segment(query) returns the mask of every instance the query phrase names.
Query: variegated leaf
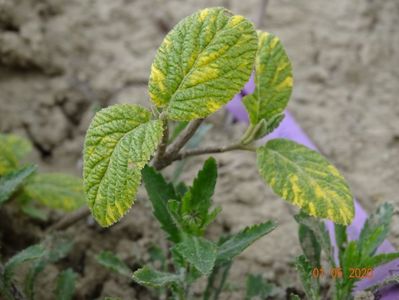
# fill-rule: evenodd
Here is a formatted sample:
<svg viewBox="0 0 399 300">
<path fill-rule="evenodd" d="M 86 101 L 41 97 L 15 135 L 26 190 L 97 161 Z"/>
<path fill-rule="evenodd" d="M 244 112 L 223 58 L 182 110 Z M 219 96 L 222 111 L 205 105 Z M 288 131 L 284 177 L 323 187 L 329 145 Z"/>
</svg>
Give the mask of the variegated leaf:
<svg viewBox="0 0 399 300">
<path fill-rule="evenodd" d="M 242 16 L 234 15 L 222 8 L 209 8 L 197 12 L 179 22 L 165 38 L 158 51 L 152 66 L 149 84 L 149 92 L 152 100 L 158 107 L 164 107 L 169 119 L 184 121 L 205 117 L 214 112 L 229 101 L 244 85 L 248 80 L 252 71 L 257 47 L 257 36 L 252 24 Z"/>
</svg>

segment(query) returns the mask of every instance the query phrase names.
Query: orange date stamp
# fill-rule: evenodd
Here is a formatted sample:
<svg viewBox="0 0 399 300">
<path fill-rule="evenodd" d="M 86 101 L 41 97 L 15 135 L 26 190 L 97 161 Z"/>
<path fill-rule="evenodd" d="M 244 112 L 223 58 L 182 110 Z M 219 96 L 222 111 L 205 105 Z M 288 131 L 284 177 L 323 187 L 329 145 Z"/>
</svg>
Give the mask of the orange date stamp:
<svg viewBox="0 0 399 300">
<path fill-rule="evenodd" d="M 312 269 L 312 277 L 315 278 L 319 278 L 325 276 L 329 276 L 335 279 L 338 278 L 342 278 L 344 277 L 344 273 L 342 269 L 343 268 L 337 267 L 329 269 L 331 270 L 326 270 L 322 268 L 318 268 L 316 267 Z M 347 279 L 364 279 L 368 278 L 369 279 L 373 278 L 373 268 L 349 268 L 348 270 L 348 274 L 346 275 Z"/>
</svg>

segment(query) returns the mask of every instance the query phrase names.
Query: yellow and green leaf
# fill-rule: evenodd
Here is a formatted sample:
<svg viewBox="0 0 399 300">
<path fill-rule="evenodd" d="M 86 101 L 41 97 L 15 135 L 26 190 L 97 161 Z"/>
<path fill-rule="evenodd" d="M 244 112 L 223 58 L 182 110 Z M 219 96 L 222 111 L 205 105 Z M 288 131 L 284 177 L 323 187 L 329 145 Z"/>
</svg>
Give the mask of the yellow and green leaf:
<svg viewBox="0 0 399 300">
<path fill-rule="evenodd" d="M 111 106 L 98 112 L 95 116 L 88 130 L 85 141 L 84 156 L 84 181 L 88 204 L 94 217 L 101 226 L 108 226 L 119 220 L 128 210 L 132 205 L 139 185 L 141 181 L 141 170 L 150 159 L 158 146 L 163 133 L 162 120 L 150 121 L 151 112 L 137 105 L 125 105 Z"/>
<path fill-rule="evenodd" d="M 152 101 L 159 107 L 163 107 L 170 119 L 181 121 L 187 121 L 208 116 L 227 103 L 234 95 L 240 91 L 249 78 L 253 68 L 257 46 L 257 37 L 252 23 L 242 16 L 234 15 L 222 8 L 209 8 L 197 12 L 179 22 L 165 38 L 158 51 L 152 65 L 149 83 L 149 91 Z"/>
<path fill-rule="evenodd" d="M 17 169 L 19 165 L 19 161 L 26 155 L 31 151 L 32 147 L 30 142 L 24 138 L 13 134 L 0 134 L 0 175 L 3 175 L 8 172 Z"/>
<path fill-rule="evenodd" d="M 248 112 L 251 124 L 256 125 L 263 119 L 269 120 L 274 116 L 282 113 L 287 105 L 292 92 L 293 80 L 291 63 L 287 55 L 279 38 L 270 33 L 262 32 L 258 32 L 258 49 L 255 61 L 255 89 L 254 93 L 245 97 L 243 102 Z"/>
<path fill-rule="evenodd" d="M 61 173 L 45 173 L 43 174 L 37 174 L 28 179 L 28 180 L 24 187 L 24 191 L 27 196 L 48 207 L 65 211 L 72 211 L 84 205 L 85 201 L 85 195 L 83 189 L 83 182 L 81 178 Z"/>
<path fill-rule="evenodd" d="M 284 139 L 275 139 L 270 141 L 265 145 L 257 149 L 257 163 L 260 174 L 271 187 L 275 193 L 284 199 L 303 209 L 309 215 L 328 219 L 340 224 L 347 225 L 351 223 L 354 215 L 354 208 L 353 197 L 349 188 L 345 180 L 338 170 L 326 160 L 323 156 L 318 153 L 292 141 Z"/>
</svg>

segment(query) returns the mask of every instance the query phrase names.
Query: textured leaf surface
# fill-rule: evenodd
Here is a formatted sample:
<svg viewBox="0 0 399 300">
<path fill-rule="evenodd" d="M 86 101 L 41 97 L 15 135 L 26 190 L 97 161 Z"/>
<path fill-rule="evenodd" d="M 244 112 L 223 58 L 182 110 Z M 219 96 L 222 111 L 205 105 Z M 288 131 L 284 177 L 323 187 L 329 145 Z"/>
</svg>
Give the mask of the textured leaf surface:
<svg viewBox="0 0 399 300">
<path fill-rule="evenodd" d="M 159 288 L 163 287 L 169 284 L 177 282 L 179 280 L 179 276 L 175 274 L 157 271 L 147 266 L 144 267 L 134 272 L 133 276 L 133 280 L 142 285 L 149 286 L 147 287 Z"/>
<path fill-rule="evenodd" d="M 313 267 L 303 254 L 302 256 L 297 257 L 295 264 L 302 284 L 307 297 L 307 299 L 314 300 L 316 300 L 320 299 L 319 294 L 319 285 L 317 281 L 312 276 L 312 271 Z"/>
<path fill-rule="evenodd" d="M 248 227 L 236 234 L 230 237 L 226 240 L 219 246 L 217 258 L 218 264 L 231 260 L 242 252 L 253 243 L 260 238 L 269 233 L 277 227 L 276 223 L 272 221 L 267 221 L 267 222 Z"/>
<path fill-rule="evenodd" d="M 96 258 L 99 263 L 105 267 L 113 271 L 125 276 L 129 277 L 133 274 L 132 273 L 129 267 L 118 257 L 113 253 L 109 251 L 102 251 Z"/>
<path fill-rule="evenodd" d="M 56 291 L 56 300 L 72 300 L 75 290 L 75 284 L 76 274 L 72 269 L 68 269 L 62 272 L 61 272 L 59 276 L 58 277 Z"/>
<path fill-rule="evenodd" d="M 263 119 L 269 120 L 274 116 L 283 112 L 288 102 L 291 95 L 293 83 L 292 69 L 290 61 L 278 37 L 266 32 L 259 32 L 258 37 L 258 48 L 255 63 L 255 90 L 253 94 L 244 97 L 243 102 L 248 112 L 250 121 L 254 125 Z"/>
<path fill-rule="evenodd" d="M 262 276 L 260 275 L 249 274 L 247 277 L 246 284 L 246 293 L 245 300 L 267 299 L 269 297 L 273 295 L 273 290 L 275 287 L 275 285 L 269 282 L 262 278 Z"/>
<path fill-rule="evenodd" d="M 381 244 L 387 237 L 389 232 L 391 220 L 392 220 L 393 208 L 392 204 L 385 203 L 379 207 L 378 207 L 377 211 L 369 216 L 364 225 L 361 232 L 358 243 L 362 253 L 362 257 L 367 257 L 374 254 L 377 249 Z"/>
<path fill-rule="evenodd" d="M 36 170 L 36 166 L 30 166 L 26 167 L 16 170 L 17 171 L 12 171 L 3 176 L 0 177 L 0 205 L 4 202 L 8 200 L 14 192 L 18 189 L 28 176 L 29 176 Z"/>
<path fill-rule="evenodd" d="M 108 226 L 116 222 L 126 213 L 133 203 L 141 178 L 141 170 L 150 159 L 157 147 L 161 139 L 163 131 L 161 121 L 150 121 L 150 112 L 143 108 L 136 105 L 114 105 L 98 112 L 91 123 L 86 136 L 84 154 L 84 180 L 88 203 L 93 215 L 99 224 L 103 226 Z"/>
<path fill-rule="evenodd" d="M 310 229 L 306 226 L 300 223 L 299 228 L 299 237 L 301 248 L 307 259 L 314 267 L 319 267 L 320 265 L 321 248 L 316 236 L 315 235 L 311 229 Z"/>
<path fill-rule="evenodd" d="M 207 240 L 200 237 L 186 236 L 181 243 L 177 244 L 174 248 L 182 257 L 196 268 L 200 272 L 204 275 L 209 275 L 213 268 L 215 263 L 217 251 L 217 246 L 213 243 Z"/>
<path fill-rule="evenodd" d="M 252 71 L 257 47 L 257 37 L 252 24 L 242 16 L 233 16 L 226 10 L 222 8 L 211 8 L 199 11 L 179 22 L 165 38 L 158 51 L 152 66 L 149 84 L 149 92 L 152 100 L 157 106 L 164 107 L 170 119 L 185 121 L 205 117 L 214 112 L 229 101 L 244 85 L 248 80 Z"/>
<path fill-rule="evenodd" d="M 29 141 L 21 137 L 11 134 L 0 134 L 0 176 L 18 167 L 19 161 L 20 160 L 31 151 L 32 147 Z"/>
<path fill-rule="evenodd" d="M 147 166 L 142 170 L 143 181 L 148 195 L 153 207 L 153 213 L 160 223 L 163 230 L 169 235 L 169 239 L 177 243 L 180 239 L 179 231 L 171 216 L 167 206 L 167 201 L 173 199 L 179 199 L 172 184 L 171 183 L 167 183 L 162 174 L 156 172 L 154 168 Z"/>
<path fill-rule="evenodd" d="M 259 171 L 264 180 L 270 185 L 274 192 L 284 199 L 303 209 L 307 214 L 321 218 L 327 218 L 337 223 L 347 225 L 352 221 L 354 214 L 354 206 L 352 194 L 345 180 L 336 168 L 332 165 L 320 154 L 301 145 L 286 139 L 273 139 L 257 150 L 257 163 Z"/>
<path fill-rule="evenodd" d="M 85 197 L 83 189 L 83 183 L 81 178 L 59 173 L 44 173 L 42 174 L 37 174 L 28 180 L 24 187 L 24 191 L 29 197 L 50 208 L 59 209 L 66 211 L 72 211 L 84 205 L 85 201 Z"/>
</svg>

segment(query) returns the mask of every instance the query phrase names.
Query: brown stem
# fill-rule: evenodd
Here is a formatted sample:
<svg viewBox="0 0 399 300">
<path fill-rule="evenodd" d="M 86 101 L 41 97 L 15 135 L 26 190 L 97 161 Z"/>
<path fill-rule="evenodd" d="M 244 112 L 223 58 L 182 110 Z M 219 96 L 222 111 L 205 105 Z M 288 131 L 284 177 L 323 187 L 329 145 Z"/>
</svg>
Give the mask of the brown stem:
<svg viewBox="0 0 399 300">
<path fill-rule="evenodd" d="M 169 138 L 169 134 L 168 121 L 166 120 L 163 121 L 164 130 L 162 140 L 159 146 L 156 154 L 154 158 L 153 164 L 154 166 L 159 165 L 163 158 L 165 154 L 165 153 Z"/>
<path fill-rule="evenodd" d="M 60 230 L 66 229 L 67 228 L 78 221 L 90 215 L 90 211 L 88 207 L 83 207 L 73 212 L 66 215 L 60 220 L 49 228 L 49 231 Z"/>
<path fill-rule="evenodd" d="M 167 151 L 166 154 L 167 157 L 172 157 L 176 155 L 184 146 L 190 139 L 195 133 L 203 121 L 205 119 L 199 119 L 192 121 L 175 140 L 170 146 Z"/>
</svg>

